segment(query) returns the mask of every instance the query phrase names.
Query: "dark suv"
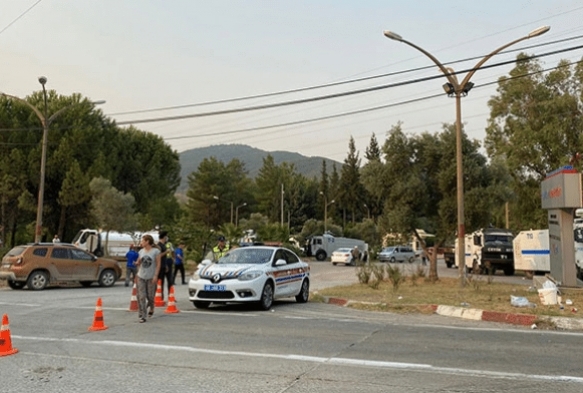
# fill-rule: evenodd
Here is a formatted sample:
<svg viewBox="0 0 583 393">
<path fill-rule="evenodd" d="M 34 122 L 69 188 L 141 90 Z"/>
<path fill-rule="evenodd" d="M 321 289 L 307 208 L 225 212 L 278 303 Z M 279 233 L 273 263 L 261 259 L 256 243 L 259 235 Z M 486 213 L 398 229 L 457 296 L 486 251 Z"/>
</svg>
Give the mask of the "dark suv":
<svg viewBox="0 0 583 393">
<path fill-rule="evenodd" d="M 30 290 L 43 290 L 49 283 L 77 281 L 84 286 L 89 286 L 94 282 L 98 282 L 100 286 L 108 287 L 113 285 L 121 275 L 121 269 L 116 261 L 95 256 L 70 244 L 62 243 L 37 243 L 17 246 L 10 250 L 3 258 L 0 267 L 0 280 L 7 280 L 9 286 L 13 289 L 22 289 L 26 284 Z"/>
</svg>

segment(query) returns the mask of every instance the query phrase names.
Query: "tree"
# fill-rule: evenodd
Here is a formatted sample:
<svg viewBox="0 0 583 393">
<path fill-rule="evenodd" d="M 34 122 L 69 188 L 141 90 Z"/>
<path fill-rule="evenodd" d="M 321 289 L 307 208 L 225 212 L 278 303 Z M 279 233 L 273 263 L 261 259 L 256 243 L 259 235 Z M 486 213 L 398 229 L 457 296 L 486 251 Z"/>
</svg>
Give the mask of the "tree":
<svg viewBox="0 0 583 393">
<path fill-rule="evenodd" d="M 231 202 L 234 208 L 244 202 L 249 206 L 254 206 L 254 200 L 252 194 L 252 182 L 248 179 L 244 164 L 236 158 L 226 165 L 214 157 L 210 157 L 200 163 L 197 171 L 192 173 L 188 177 L 189 187 L 187 191 L 187 210 L 192 220 L 205 224 L 210 228 L 217 228 L 222 224 L 231 220 Z"/>
<path fill-rule="evenodd" d="M 115 230 L 121 232 L 134 229 L 136 227 L 133 207 L 135 200 L 131 194 L 125 194 L 112 187 L 109 180 L 102 178 L 95 178 L 89 183 L 89 187 L 93 196 L 91 202 L 91 212 L 100 228 L 107 231 Z M 105 248 L 107 257 L 108 243 L 108 235 L 107 233 Z"/>
<path fill-rule="evenodd" d="M 512 191 L 515 200 L 511 205 L 512 217 L 512 226 L 516 229 L 528 227 L 546 227 L 547 222 L 546 212 L 541 209 L 540 198 L 540 183 L 549 172 L 569 163 L 570 159 L 583 150 L 583 98 L 581 94 L 583 90 L 583 63 L 572 65 L 564 60 L 560 61 L 556 69 L 548 73 L 543 73 L 539 60 L 529 58 L 526 54 L 518 54 L 516 65 L 508 77 L 501 77 L 498 82 L 498 95 L 489 100 L 490 114 L 486 131 L 485 145 L 490 156 L 503 159 L 513 180 Z M 579 170 L 582 163 L 577 163 Z"/>
<path fill-rule="evenodd" d="M 352 136 L 349 142 L 349 151 L 347 156 L 344 161 L 342 168 L 339 187 L 338 198 L 339 203 L 343 210 L 343 222 L 344 224 L 347 209 L 350 213 L 350 217 L 353 224 L 356 222 L 356 217 L 357 211 L 361 211 L 362 207 L 366 200 L 365 195 L 365 190 L 360 181 L 360 160 L 356 151 L 355 143 Z"/>
</svg>

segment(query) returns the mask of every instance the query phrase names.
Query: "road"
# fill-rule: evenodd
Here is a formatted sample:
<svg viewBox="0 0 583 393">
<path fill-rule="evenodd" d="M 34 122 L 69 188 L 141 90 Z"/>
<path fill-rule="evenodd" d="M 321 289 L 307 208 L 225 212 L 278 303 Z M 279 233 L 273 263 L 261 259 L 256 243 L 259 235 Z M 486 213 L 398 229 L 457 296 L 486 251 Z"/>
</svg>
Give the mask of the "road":
<svg viewBox="0 0 583 393">
<path fill-rule="evenodd" d="M 157 391 L 162 392 L 394 392 L 583 392 L 583 372 L 577 350 L 583 334 L 541 331 L 482 322 L 444 318 L 436 315 L 404 315 L 368 312 L 319 303 L 297 304 L 294 300 L 277 302 L 271 311 L 261 312 L 250 306 L 232 305 L 197 311 L 187 300 L 186 286 L 177 286 L 176 298 L 180 314 L 165 314 L 160 307 L 146 324 L 138 324 L 136 312 L 127 312 L 132 291 L 119 283 L 110 288 L 50 288 L 41 292 L 0 288 L 0 313 L 9 314 L 13 345 L 20 353 L 0 358 L 0 392 L 122 391 L 127 392 Z M 97 297 L 103 298 L 104 331 L 90 333 Z M 354 269 L 319 263 L 318 274 Z"/>
<path fill-rule="evenodd" d="M 356 274 L 356 267 L 342 265 L 332 266 L 330 262 L 322 262 L 312 261 L 310 263 L 312 275 L 315 277 L 312 284 L 312 289 L 317 290 L 335 286 L 344 285 L 358 282 Z M 532 285 L 532 280 L 526 278 L 523 274 L 519 273 L 513 276 L 504 276 L 502 271 L 498 271 L 494 276 L 494 281 L 502 283 L 517 284 Z M 438 260 L 438 277 L 459 277 L 459 272 L 457 268 L 447 268 L 442 258 Z M 406 272 L 409 270 L 413 271 L 421 262 L 416 260 L 413 264 L 403 263 L 395 263 L 390 265 L 400 267 Z"/>
</svg>

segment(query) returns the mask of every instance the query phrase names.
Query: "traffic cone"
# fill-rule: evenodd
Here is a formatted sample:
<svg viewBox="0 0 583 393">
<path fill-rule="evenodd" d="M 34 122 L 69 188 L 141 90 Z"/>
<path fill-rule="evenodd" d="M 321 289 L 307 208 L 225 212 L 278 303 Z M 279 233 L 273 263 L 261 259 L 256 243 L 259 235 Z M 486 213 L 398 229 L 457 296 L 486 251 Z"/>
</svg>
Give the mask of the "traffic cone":
<svg viewBox="0 0 583 393">
<path fill-rule="evenodd" d="M 174 291 L 174 286 L 171 286 L 170 289 L 168 304 L 168 306 L 166 310 L 165 309 L 165 313 L 177 313 L 181 312 L 177 309 L 175 302 Z"/>
<path fill-rule="evenodd" d="M 7 314 L 4 314 L 2 320 L 2 324 L 0 328 L 0 356 L 6 356 L 14 354 L 18 352 L 18 349 L 12 347 L 11 337 L 10 332 L 8 318 Z"/>
<path fill-rule="evenodd" d="M 162 298 L 162 283 L 160 279 L 159 278 L 157 285 L 157 287 L 155 295 L 155 307 L 163 307 L 167 304 L 165 302 Z"/>
<path fill-rule="evenodd" d="M 130 305 L 128 311 L 133 312 L 139 311 L 138 310 L 137 293 L 137 287 L 135 282 L 134 282 L 132 291 Z"/>
<path fill-rule="evenodd" d="M 102 308 L 102 302 L 101 298 L 97 299 L 96 307 L 94 315 L 93 325 L 87 329 L 90 331 L 95 331 L 104 330 L 108 328 L 108 327 L 104 325 L 104 322 Z"/>
</svg>

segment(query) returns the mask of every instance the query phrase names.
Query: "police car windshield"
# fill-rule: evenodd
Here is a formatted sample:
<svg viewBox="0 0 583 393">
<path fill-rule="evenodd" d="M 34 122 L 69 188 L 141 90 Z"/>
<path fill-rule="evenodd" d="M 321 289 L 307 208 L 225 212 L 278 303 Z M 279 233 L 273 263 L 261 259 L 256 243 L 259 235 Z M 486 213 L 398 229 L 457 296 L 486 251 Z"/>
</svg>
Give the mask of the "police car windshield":
<svg viewBox="0 0 583 393">
<path fill-rule="evenodd" d="M 218 264 L 262 264 L 270 262 L 272 258 L 274 250 L 266 248 L 255 248 L 243 247 L 228 251 L 224 256 L 219 259 Z"/>
</svg>

